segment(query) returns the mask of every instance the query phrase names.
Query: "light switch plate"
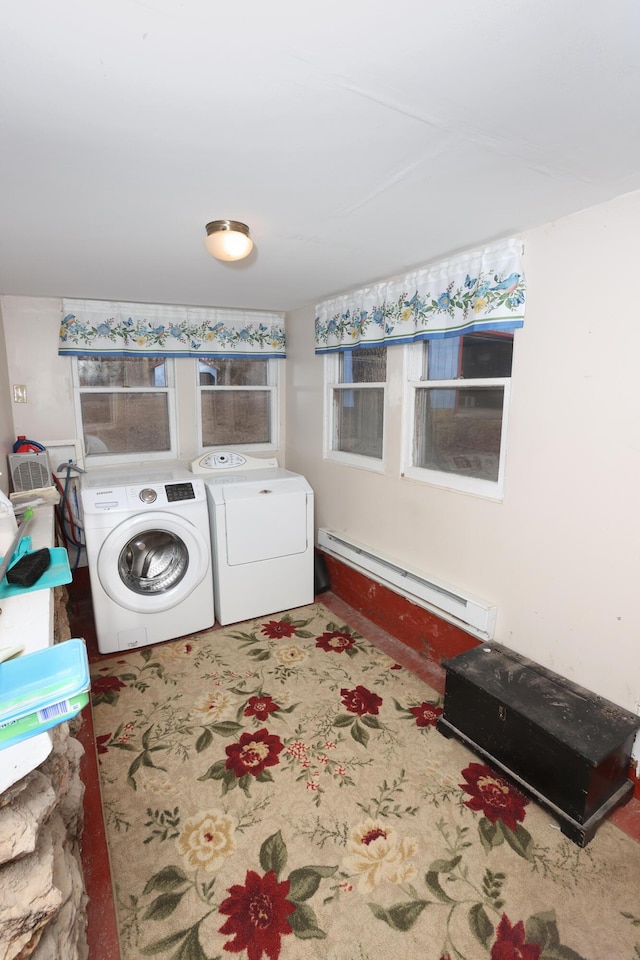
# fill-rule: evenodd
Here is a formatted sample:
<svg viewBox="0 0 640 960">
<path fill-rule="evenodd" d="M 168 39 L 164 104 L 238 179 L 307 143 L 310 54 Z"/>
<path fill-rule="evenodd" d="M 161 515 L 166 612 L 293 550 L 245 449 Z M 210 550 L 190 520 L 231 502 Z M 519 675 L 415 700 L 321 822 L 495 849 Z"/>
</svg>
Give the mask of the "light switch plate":
<svg viewBox="0 0 640 960">
<path fill-rule="evenodd" d="M 25 384 L 14 384 L 13 389 L 14 403 L 27 403 L 27 389 Z"/>
</svg>

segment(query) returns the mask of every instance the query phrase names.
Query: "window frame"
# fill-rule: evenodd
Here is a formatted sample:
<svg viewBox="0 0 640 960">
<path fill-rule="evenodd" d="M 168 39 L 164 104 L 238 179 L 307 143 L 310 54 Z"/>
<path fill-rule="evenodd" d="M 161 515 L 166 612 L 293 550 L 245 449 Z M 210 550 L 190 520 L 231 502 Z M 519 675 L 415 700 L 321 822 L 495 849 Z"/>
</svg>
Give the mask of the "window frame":
<svg viewBox="0 0 640 960">
<path fill-rule="evenodd" d="M 174 460 L 178 458 L 176 382 L 175 360 L 171 357 L 165 358 L 167 386 L 163 387 L 154 386 L 134 387 L 103 387 L 84 387 L 80 385 L 80 377 L 78 363 L 83 357 L 71 356 L 74 412 L 77 434 L 82 440 L 86 467 L 93 467 L 137 463 L 141 461 L 159 461 Z M 165 393 L 167 397 L 167 408 L 170 449 L 161 451 L 138 451 L 131 453 L 117 453 L 91 454 L 86 451 L 85 432 L 82 416 L 81 398 L 82 394 L 99 393 L 126 394 L 151 393 Z M 101 359 L 119 360 L 123 357 L 107 357 Z"/>
<path fill-rule="evenodd" d="M 207 385 L 200 383 L 200 374 L 197 358 L 194 365 L 196 404 L 196 421 L 198 452 L 200 454 L 210 450 L 230 450 L 273 451 L 279 449 L 281 391 L 280 386 L 280 358 L 268 357 L 255 357 L 267 361 L 267 384 L 239 386 Z M 251 391 L 268 392 L 270 396 L 270 408 L 269 425 L 271 438 L 269 442 L 226 444 L 203 445 L 202 391 L 239 391 L 244 392 Z M 235 359 L 232 357 L 224 359 Z"/>
<path fill-rule="evenodd" d="M 408 479 L 455 491 L 493 500 L 502 500 L 504 496 L 505 472 L 511 398 L 512 377 L 494 377 L 465 379 L 460 377 L 440 380 L 427 380 L 425 374 L 425 346 L 429 340 L 423 340 L 404 346 L 404 380 L 402 410 L 403 436 L 402 441 L 402 477 Z M 498 479 L 494 481 L 416 466 L 414 462 L 414 442 L 416 427 L 417 389 L 452 389 L 457 390 L 487 388 L 503 388 L 502 416 L 498 465 Z"/>
<path fill-rule="evenodd" d="M 345 383 L 340 381 L 340 356 L 343 351 L 333 351 L 324 355 L 324 385 L 323 438 L 323 455 L 325 459 L 379 473 L 385 472 L 387 445 L 387 433 L 386 426 L 388 418 L 387 408 L 389 375 L 387 353 L 387 379 L 383 382 L 367 382 Z M 335 408 L 334 399 L 336 390 L 366 390 L 369 389 L 383 389 L 382 457 L 379 458 L 337 450 L 332 445 L 338 435 L 338 425 L 334 414 Z M 385 344 L 375 344 L 371 346 L 384 346 L 388 349 Z"/>
</svg>

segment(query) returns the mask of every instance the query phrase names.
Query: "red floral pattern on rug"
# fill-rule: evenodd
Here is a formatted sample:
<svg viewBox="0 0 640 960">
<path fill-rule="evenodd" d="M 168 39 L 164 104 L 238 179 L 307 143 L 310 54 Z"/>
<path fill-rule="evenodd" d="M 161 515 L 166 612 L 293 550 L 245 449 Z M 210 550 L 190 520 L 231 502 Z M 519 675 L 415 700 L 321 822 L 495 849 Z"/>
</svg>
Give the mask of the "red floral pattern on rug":
<svg viewBox="0 0 640 960">
<path fill-rule="evenodd" d="M 264 624 L 261 629 L 261 632 L 271 639 L 289 638 L 295 635 L 297 627 L 289 621 L 285 620 L 275 621 L 272 620 Z"/>
<path fill-rule="evenodd" d="M 420 727 L 435 726 L 437 718 L 443 713 L 443 709 L 425 701 L 418 706 L 408 708 L 409 712 L 415 716 L 416 720 L 416 725 Z"/>
<path fill-rule="evenodd" d="M 234 772 L 239 779 L 247 774 L 257 777 L 267 767 L 276 766 L 279 762 L 279 753 L 284 749 L 284 745 L 278 736 L 270 734 L 265 727 L 253 733 L 243 733 L 239 741 L 226 747 L 227 760 L 226 767 Z"/>
<path fill-rule="evenodd" d="M 262 721 L 267 720 L 270 714 L 280 710 L 279 704 L 275 703 L 271 696 L 266 693 L 261 696 L 254 696 L 250 697 L 244 710 L 244 716 L 253 716 Z"/>
<path fill-rule="evenodd" d="M 539 944 L 525 941 L 525 929 L 523 921 L 518 921 L 514 926 L 504 913 L 497 928 L 497 938 L 491 949 L 491 960 L 538 960 L 541 956 L 541 948 Z"/>
<path fill-rule="evenodd" d="M 98 754 L 105 754 L 109 751 L 107 746 L 110 740 L 112 735 L 111 733 L 108 733 L 103 735 L 95 737 L 96 746 L 96 750 Z"/>
<path fill-rule="evenodd" d="M 326 632 L 316 639 L 316 647 L 327 652 L 341 653 L 349 650 L 355 646 L 355 638 L 348 633 L 337 630 Z"/>
<path fill-rule="evenodd" d="M 515 831 L 519 822 L 525 819 L 525 806 L 530 802 L 521 792 L 506 779 L 488 766 L 472 762 L 462 773 L 467 782 L 459 785 L 472 798 L 464 802 L 470 809 L 482 812 L 493 825 L 500 820 L 510 829 Z"/>
<path fill-rule="evenodd" d="M 379 714 L 379 707 L 383 704 L 383 699 L 363 686 L 359 685 L 351 690 L 343 687 L 340 691 L 343 704 L 349 712 L 362 716 L 366 714 L 375 715 Z"/>
<path fill-rule="evenodd" d="M 282 936 L 292 933 L 292 929 L 287 918 L 297 907 L 286 899 L 290 886 L 289 880 L 278 882 L 275 872 L 271 870 L 262 877 L 252 870 L 247 870 L 244 886 L 234 885 L 228 889 L 230 896 L 223 901 L 218 909 L 220 913 L 230 915 L 219 931 L 224 934 L 233 934 L 233 938 L 224 944 L 225 951 L 238 953 L 246 949 L 248 960 L 261 960 L 264 953 L 271 960 L 279 960 Z"/>
<path fill-rule="evenodd" d="M 95 696 L 105 695 L 111 693 L 116 693 L 123 689 L 126 685 L 118 676 L 98 676 L 93 678 L 91 685 L 92 694 Z"/>
</svg>

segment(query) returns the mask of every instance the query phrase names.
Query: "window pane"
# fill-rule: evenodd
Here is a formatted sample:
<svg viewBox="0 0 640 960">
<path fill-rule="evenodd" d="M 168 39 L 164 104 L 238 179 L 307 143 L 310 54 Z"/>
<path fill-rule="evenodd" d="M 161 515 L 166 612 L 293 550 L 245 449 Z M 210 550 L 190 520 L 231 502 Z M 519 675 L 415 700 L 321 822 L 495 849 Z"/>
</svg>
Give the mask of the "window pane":
<svg viewBox="0 0 640 960">
<path fill-rule="evenodd" d="M 493 481 L 498 481 L 499 462 L 504 398 L 504 387 L 451 389 L 421 388 L 416 390 L 414 453 L 414 466 Z"/>
<path fill-rule="evenodd" d="M 381 383 L 386 382 L 386 346 L 340 351 L 340 383 Z"/>
<path fill-rule="evenodd" d="M 425 345 L 427 359 L 426 368 L 426 380 L 453 379 L 461 377 L 465 379 L 488 378 L 506 378 L 511 376 L 513 345 L 513 333 L 487 332 L 468 334 L 462 336 L 429 341 Z"/>
<path fill-rule="evenodd" d="M 199 371 L 199 382 L 201 386 L 257 386 L 268 385 L 268 360 L 253 359 L 249 360 L 235 359 L 219 359 L 213 360 L 202 360 L 198 361 Z"/>
<path fill-rule="evenodd" d="M 156 393 L 149 392 L 121 393 L 93 392 L 80 395 L 81 414 L 85 437 L 85 447 L 89 455 L 170 451 L 168 400 L 166 392 Z"/>
<path fill-rule="evenodd" d="M 220 391 L 201 391 L 202 431 L 202 442 L 205 447 L 217 445 L 232 445 L 244 443 L 271 443 L 270 428 L 270 391 L 248 390 Z"/>
<path fill-rule="evenodd" d="M 162 359 L 142 357 L 123 358 L 79 357 L 77 361 L 80 387 L 146 387 L 151 386 L 162 387 L 167 386 L 166 361 Z"/>
<path fill-rule="evenodd" d="M 424 379 L 432 380 L 455 379 L 460 375 L 460 347 L 461 337 L 454 337 L 429 341 L 425 342 L 426 364 L 426 375 Z"/>
<path fill-rule="evenodd" d="M 336 433 L 334 450 L 382 459 L 383 451 L 383 431 L 384 391 L 381 387 L 371 389 L 334 390 L 334 421 Z"/>
<path fill-rule="evenodd" d="M 513 334 L 494 334 L 488 332 L 472 334 L 462 337 L 463 342 L 462 353 L 462 375 L 465 379 L 482 378 L 505 378 L 511 376 L 513 345 Z"/>
</svg>

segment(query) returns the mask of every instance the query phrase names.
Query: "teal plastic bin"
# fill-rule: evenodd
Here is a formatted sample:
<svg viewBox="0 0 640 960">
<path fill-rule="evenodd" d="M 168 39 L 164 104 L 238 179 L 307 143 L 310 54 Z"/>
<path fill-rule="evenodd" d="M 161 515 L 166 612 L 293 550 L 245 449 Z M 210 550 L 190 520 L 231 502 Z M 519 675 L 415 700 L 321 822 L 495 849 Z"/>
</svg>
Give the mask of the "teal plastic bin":
<svg viewBox="0 0 640 960">
<path fill-rule="evenodd" d="M 85 642 L 80 638 L 73 638 L 52 646 L 0 663 L 0 749 L 11 746 L 72 718 L 88 703 L 90 686 L 89 666 Z"/>
</svg>

